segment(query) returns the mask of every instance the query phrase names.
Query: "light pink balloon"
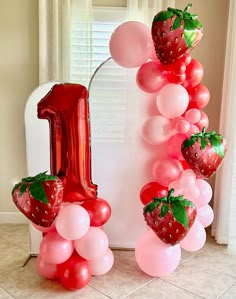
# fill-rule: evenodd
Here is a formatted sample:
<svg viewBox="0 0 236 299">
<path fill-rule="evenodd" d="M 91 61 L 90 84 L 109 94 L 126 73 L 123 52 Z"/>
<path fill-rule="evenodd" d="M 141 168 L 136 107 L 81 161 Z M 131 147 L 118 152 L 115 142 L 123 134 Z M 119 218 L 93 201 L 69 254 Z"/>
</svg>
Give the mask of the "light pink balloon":
<svg viewBox="0 0 236 299">
<path fill-rule="evenodd" d="M 167 148 L 167 152 L 169 157 L 172 158 L 179 160 L 184 160 L 181 150 L 181 147 L 183 142 L 187 137 L 187 135 L 183 134 L 176 134 L 172 136 L 171 137 L 168 142 Z"/>
<path fill-rule="evenodd" d="M 156 115 L 158 116 L 149 117 L 151 118 L 147 119 L 143 125 L 142 132 L 142 136 L 145 141 L 150 144 L 157 145 L 155 144 L 160 144 L 165 142 L 171 137 L 172 133 L 172 129 L 170 120 L 160 115 Z"/>
<path fill-rule="evenodd" d="M 158 109 L 162 115 L 168 118 L 172 119 L 181 115 L 185 112 L 188 106 L 189 102 L 189 97 L 188 93 L 184 87 L 180 85 L 171 83 L 172 84 L 167 84 L 163 87 L 161 89 L 158 93 L 157 95 L 156 102 Z"/>
<path fill-rule="evenodd" d="M 38 273 L 43 277 L 47 279 L 55 279 L 59 278 L 58 268 L 57 264 L 52 264 L 48 263 L 39 255 L 36 260 L 36 268 Z"/>
<path fill-rule="evenodd" d="M 201 249 L 204 245 L 206 241 L 206 233 L 204 228 L 200 222 L 196 219 L 195 220 L 193 225 L 186 236 L 180 243 L 181 248 L 188 251 L 197 251 Z"/>
<path fill-rule="evenodd" d="M 65 262 L 72 254 L 74 250 L 74 246 L 72 241 L 63 238 L 56 232 L 49 232 L 43 239 L 40 244 L 40 254 L 41 256 L 45 261 L 46 262 L 50 264 L 59 264 Z"/>
<path fill-rule="evenodd" d="M 180 182 L 182 187 L 184 188 L 185 187 L 189 185 L 190 186 L 195 186 L 196 182 L 196 175 L 193 170 L 189 169 L 185 170 L 184 170 L 181 176 Z"/>
<path fill-rule="evenodd" d="M 186 198 L 194 203 L 196 202 L 196 201 L 199 197 L 200 196 L 200 192 L 196 185 L 186 185 L 184 188 L 184 194 Z"/>
<path fill-rule="evenodd" d="M 95 276 L 102 275 L 103 275 L 110 271 L 113 265 L 114 261 L 114 256 L 112 251 L 111 251 L 109 247 L 106 252 L 101 258 L 96 260 L 92 260 L 88 261 L 89 263 L 92 275 L 97 275 Z"/>
<path fill-rule="evenodd" d="M 200 192 L 200 194 L 198 198 L 196 199 L 195 203 L 198 209 L 208 204 L 210 201 L 212 197 L 212 189 L 210 184 L 206 181 L 201 179 L 197 179 L 196 181 L 196 185 L 198 188 Z"/>
<path fill-rule="evenodd" d="M 147 274 L 151 276 L 158 277 L 162 277 L 170 274 L 176 269 L 179 264 L 181 257 L 181 249 L 179 244 L 174 246 L 168 245 L 162 242 L 155 234 L 152 230 L 148 230 L 148 231 L 144 233 L 138 241 L 136 245 L 135 252 L 136 261 L 141 270 Z"/>
<path fill-rule="evenodd" d="M 82 237 L 88 232 L 90 225 L 90 218 L 88 213 L 84 208 L 79 205 L 75 204 L 71 204 L 66 206 L 59 212 L 59 213 L 56 219 L 56 223 L 55 223 L 57 231 L 63 238 L 70 240 L 74 240 L 78 239 Z"/>
<path fill-rule="evenodd" d="M 153 44 L 150 30 L 145 24 L 135 21 L 128 21 L 118 26 L 112 34 L 109 45 L 110 49 L 110 53 L 115 62 L 121 66 L 128 68 L 138 67 L 147 61 L 151 54 L 153 48 Z"/>
<path fill-rule="evenodd" d="M 155 61 L 150 61 L 145 63 L 139 68 L 139 69 L 136 76 L 136 81 L 139 88 L 144 91 L 148 93 L 154 93 L 161 89 L 167 82 L 167 79 L 164 77 L 162 68 L 160 63 L 159 63 Z"/>
<path fill-rule="evenodd" d="M 210 205 L 207 205 L 202 207 L 197 210 L 197 217 L 198 221 L 202 224 L 204 228 L 208 227 L 213 221 L 214 217 L 214 213 L 213 210 Z"/>
<path fill-rule="evenodd" d="M 180 183 L 180 180 L 175 181 L 171 182 L 169 186 L 168 187 L 169 191 L 170 189 L 174 189 L 173 195 L 175 196 L 182 195 L 183 195 L 183 189 Z"/>
<path fill-rule="evenodd" d="M 180 177 L 183 170 L 182 164 L 177 160 L 175 159 L 165 159 L 167 160 L 156 161 L 156 162 L 153 167 L 153 176 L 154 178 L 160 185 L 167 186 L 172 182 L 178 180 Z"/>
<path fill-rule="evenodd" d="M 88 231 L 83 237 L 79 239 L 74 241 L 74 245 L 76 250 L 79 255 L 88 260 L 95 260 L 101 258 L 105 253 L 107 251 L 109 242 L 106 234 L 104 231 L 97 227 L 91 227 Z"/>
</svg>

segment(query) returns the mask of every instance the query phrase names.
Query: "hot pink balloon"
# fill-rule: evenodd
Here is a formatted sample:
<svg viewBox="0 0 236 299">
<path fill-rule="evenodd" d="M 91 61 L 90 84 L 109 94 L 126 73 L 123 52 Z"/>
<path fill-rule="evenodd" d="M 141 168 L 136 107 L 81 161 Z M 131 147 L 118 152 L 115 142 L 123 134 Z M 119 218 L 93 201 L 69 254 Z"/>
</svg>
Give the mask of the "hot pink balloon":
<svg viewBox="0 0 236 299">
<path fill-rule="evenodd" d="M 208 227 L 212 223 L 214 218 L 214 214 L 213 210 L 210 205 L 207 205 L 202 207 L 197 210 L 197 217 L 198 221 L 202 224 L 204 228 Z"/>
<path fill-rule="evenodd" d="M 155 61 L 151 61 L 144 63 L 139 69 L 136 76 L 136 81 L 139 88 L 148 93 L 154 93 L 161 89 L 167 82 L 166 78 L 164 77 L 162 68 L 160 63 L 159 63 Z"/>
<path fill-rule="evenodd" d="M 204 228 L 200 222 L 196 219 L 195 220 L 193 225 L 186 236 L 180 243 L 181 248 L 188 251 L 197 251 L 201 249 L 204 245 L 206 241 L 206 233 Z"/>
<path fill-rule="evenodd" d="M 201 113 L 199 109 L 194 108 L 192 109 L 191 109 L 187 111 L 186 110 L 185 116 L 184 116 L 187 121 L 191 124 L 194 124 L 199 122 L 201 118 Z"/>
<path fill-rule="evenodd" d="M 179 264 L 181 257 L 181 249 L 179 244 L 174 246 L 168 245 L 162 242 L 155 234 L 152 230 L 148 230 L 148 231 L 144 233 L 138 241 L 136 245 L 135 252 L 136 261 L 141 270 L 147 274 L 151 276 L 158 277 L 162 277 L 170 274 L 176 269 Z"/>
<path fill-rule="evenodd" d="M 90 225 L 90 218 L 88 213 L 84 208 L 79 205 L 75 204 L 71 204 L 66 206 L 59 212 L 59 213 L 56 219 L 56 228 L 58 233 L 64 238 L 70 240 L 74 240 L 78 239 L 82 237 L 86 234 L 89 229 Z"/>
<path fill-rule="evenodd" d="M 154 164 L 153 169 L 153 176 L 156 181 L 160 184 L 164 186 L 168 186 L 170 183 L 179 179 L 183 170 L 182 164 L 177 160 L 175 159 L 167 159 L 165 160 L 158 161 Z"/>
<path fill-rule="evenodd" d="M 183 134 L 175 134 L 169 139 L 167 147 L 167 152 L 169 157 L 179 160 L 184 160 L 181 150 L 181 147 L 183 142 L 187 137 L 187 135 Z"/>
<path fill-rule="evenodd" d="M 128 21 L 118 26 L 112 34 L 109 45 L 110 49 L 110 53 L 115 62 L 121 66 L 128 68 L 138 67 L 144 63 L 150 57 L 153 46 L 152 38 L 150 29 L 144 24 L 136 21 Z"/>
<path fill-rule="evenodd" d="M 110 271 L 113 265 L 114 261 L 114 256 L 112 251 L 108 248 L 105 254 L 100 258 L 96 260 L 92 260 L 88 261 L 92 274 L 97 276 L 99 275 L 103 275 Z"/>
<path fill-rule="evenodd" d="M 142 130 L 142 136 L 143 138 L 147 143 L 155 145 L 156 144 L 160 144 L 165 142 L 171 137 L 172 133 L 171 121 L 168 119 L 160 115 L 155 116 L 151 117 L 144 122 Z"/>
<path fill-rule="evenodd" d="M 95 260 L 100 258 L 104 255 L 108 248 L 108 238 L 105 232 L 99 228 L 97 227 L 91 227 L 88 231 L 83 237 L 79 239 L 74 241 L 74 245 L 76 250 L 79 255 L 88 260 Z"/>
<path fill-rule="evenodd" d="M 38 273 L 43 277 L 47 279 L 55 279 L 59 278 L 58 268 L 57 264 L 52 264 L 48 263 L 39 255 L 36 260 L 36 268 Z"/>
<path fill-rule="evenodd" d="M 206 181 L 201 179 L 197 179 L 196 181 L 196 185 L 198 188 L 200 192 L 200 193 L 199 197 L 193 202 L 196 204 L 197 208 L 200 208 L 208 204 L 210 201 L 212 197 L 212 189 L 210 184 Z"/>
<path fill-rule="evenodd" d="M 41 256 L 45 261 L 46 262 L 50 264 L 59 264 L 65 262 L 72 254 L 74 250 L 74 246 L 72 242 L 72 241 L 64 239 L 56 232 L 49 232 L 43 239 L 40 244 L 40 254 Z"/>
<path fill-rule="evenodd" d="M 172 119 L 181 115 L 185 112 L 188 106 L 189 102 L 189 98 L 188 93 L 184 87 L 180 85 L 171 83 L 172 84 L 167 84 L 163 87 L 161 89 L 158 93 L 157 95 L 156 102 L 158 109 L 162 115 L 168 118 Z"/>
<path fill-rule="evenodd" d="M 204 73 L 204 71 L 203 67 L 200 62 L 195 59 L 192 58 L 190 64 L 187 66 L 186 71 L 186 80 L 183 85 L 185 86 L 183 87 L 192 87 L 190 88 L 197 86 L 201 81 L 203 77 Z"/>
</svg>

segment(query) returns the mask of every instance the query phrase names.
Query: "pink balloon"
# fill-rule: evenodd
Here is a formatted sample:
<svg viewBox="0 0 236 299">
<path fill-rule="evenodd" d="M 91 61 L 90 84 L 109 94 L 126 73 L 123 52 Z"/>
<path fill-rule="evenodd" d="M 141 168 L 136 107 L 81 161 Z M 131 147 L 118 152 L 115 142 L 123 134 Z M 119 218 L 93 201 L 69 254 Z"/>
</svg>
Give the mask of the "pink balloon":
<svg viewBox="0 0 236 299">
<path fill-rule="evenodd" d="M 105 254 L 100 258 L 96 260 L 92 260 L 88 261 L 92 274 L 97 276 L 99 275 L 103 275 L 110 271 L 111 267 L 112 268 L 114 261 L 114 256 L 112 251 L 108 248 Z"/>
<path fill-rule="evenodd" d="M 190 128 L 188 132 L 187 131 L 187 135 L 189 135 L 189 136 L 193 134 L 199 133 L 200 132 L 199 128 L 195 125 L 190 125 Z"/>
<path fill-rule="evenodd" d="M 139 69 L 136 76 L 136 81 L 139 88 L 148 93 L 154 93 L 161 89 L 167 82 L 166 78 L 164 77 L 162 68 L 160 63 L 159 63 L 155 61 L 151 61 L 144 63 Z"/>
<path fill-rule="evenodd" d="M 183 134 L 175 134 L 169 139 L 167 147 L 167 152 L 169 157 L 179 160 L 184 160 L 181 150 L 181 147 L 184 140 L 187 139 L 187 135 Z"/>
<path fill-rule="evenodd" d="M 58 268 L 57 264 L 52 264 L 48 263 L 39 255 L 36 260 L 36 268 L 38 273 L 43 277 L 47 279 L 55 279 L 59 278 Z"/>
<path fill-rule="evenodd" d="M 136 245 L 135 252 L 136 261 L 141 270 L 147 274 L 151 276 L 158 277 L 162 277 L 170 274 L 176 269 L 179 264 L 181 257 L 181 249 L 179 244 L 174 246 L 168 245 L 162 242 L 155 234 L 152 230 L 148 230 L 148 231 L 144 233 L 138 241 Z"/>
<path fill-rule="evenodd" d="M 196 251 L 201 249 L 204 245 L 206 241 L 206 233 L 204 228 L 200 222 L 196 219 L 195 220 L 193 225 L 184 239 L 180 242 L 180 246 L 185 250 L 190 251 Z"/>
<path fill-rule="evenodd" d="M 194 124 L 199 122 L 201 118 L 201 113 L 199 109 L 198 109 L 195 108 L 191 109 L 187 111 L 186 111 L 185 115 L 185 119 L 191 124 Z"/>
<path fill-rule="evenodd" d="M 158 161 L 154 164 L 153 169 L 153 176 L 156 181 L 160 184 L 164 186 L 168 186 L 170 183 L 179 179 L 183 170 L 182 164 L 177 160 L 175 159 L 165 159 L 167 160 Z"/>
<path fill-rule="evenodd" d="M 74 241 L 74 245 L 76 250 L 79 255 L 88 260 L 95 260 L 100 258 L 104 255 L 108 248 L 108 244 L 109 244 L 107 235 L 104 231 L 97 227 L 91 227 L 88 231 L 83 237 L 79 239 Z"/>
<path fill-rule="evenodd" d="M 201 114 L 201 117 L 199 121 L 195 124 L 199 129 L 199 131 L 202 131 L 203 127 L 205 127 L 207 129 L 209 125 L 209 119 L 207 115 L 204 111 L 200 110 L 199 110 Z"/>
<path fill-rule="evenodd" d="M 189 63 L 186 69 L 186 80 L 183 85 L 185 86 L 183 87 L 191 87 L 191 88 L 196 86 L 200 83 L 202 79 L 204 74 L 204 70 L 203 67 L 200 62 L 195 59 L 192 58 L 190 64 Z"/>
<path fill-rule="evenodd" d="M 202 224 L 204 228 L 209 226 L 213 221 L 214 217 L 214 214 L 213 210 L 210 205 L 207 205 L 202 207 L 197 210 L 197 217 L 198 221 Z"/>
<path fill-rule="evenodd" d="M 59 213 L 56 219 L 56 228 L 58 233 L 64 238 L 70 240 L 74 240 L 78 239 L 82 237 L 88 232 L 90 225 L 90 218 L 88 213 L 84 208 L 79 205 L 75 204 L 72 204 L 65 206 Z"/>
<path fill-rule="evenodd" d="M 189 98 L 188 93 L 184 87 L 180 85 L 171 83 L 173 84 L 168 84 L 161 88 L 157 95 L 156 102 L 158 109 L 162 115 L 168 118 L 172 119 L 181 115 L 185 112 L 188 106 L 189 102 Z"/>
<path fill-rule="evenodd" d="M 196 185 L 186 185 L 184 188 L 184 194 L 186 198 L 194 203 L 195 203 L 198 198 L 199 198 L 200 194 L 200 192 Z"/>
<path fill-rule="evenodd" d="M 45 261 L 46 262 L 50 264 L 59 264 L 65 262 L 72 254 L 74 250 L 74 246 L 72 242 L 72 241 L 64 239 L 56 232 L 49 232 L 43 239 L 40 244 L 40 254 L 41 256 Z"/>
<path fill-rule="evenodd" d="M 169 191 L 170 189 L 174 189 L 173 195 L 175 196 L 182 195 L 183 195 L 183 189 L 180 183 L 180 180 L 176 180 L 178 181 L 174 181 L 171 183 L 170 184 L 168 187 Z"/>
<path fill-rule="evenodd" d="M 178 133 L 186 134 L 190 129 L 190 124 L 187 120 L 183 119 L 182 119 L 178 121 L 177 120 L 175 128 Z"/>
<path fill-rule="evenodd" d="M 172 133 L 172 129 L 170 120 L 160 115 L 156 115 L 158 116 L 149 117 L 151 118 L 147 119 L 143 125 L 142 132 L 142 136 L 145 141 L 150 144 L 160 144 L 165 142 L 170 138 Z"/>
<path fill-rule="evenodd" d="M 137 67 L 141 65 L 150 57 L 153 46 L 152 38 L 150 29 L 144 24 L 136 21 L 128 21 L 118 26 L 112 34 L 109 45 L 110 49 L 110 53 L 115 62 L 121 66 L 128 68 Z"/>
<path fill-rule="evenodd" d="M 189 187 L 195 186 L 196 182 L 196 175 L 192 169 L 186 169 L 188 170 L 184 170 L 181 176 L 180 183 L 183 188 L 187 186 L 191 186 Z"/>
<path fill-rule="evenodd" d="M 196 181 L 196 185 L 198 188 L 200 192 L 200 193 L 199 197 L 193 202 L 196 204 L 197 208 L 200 208 L 208 204 L 210 201 L 212 197 L 212 189 L 210 184 L 206 181 L 201 179 L 197 179 Z"/>
</svg>

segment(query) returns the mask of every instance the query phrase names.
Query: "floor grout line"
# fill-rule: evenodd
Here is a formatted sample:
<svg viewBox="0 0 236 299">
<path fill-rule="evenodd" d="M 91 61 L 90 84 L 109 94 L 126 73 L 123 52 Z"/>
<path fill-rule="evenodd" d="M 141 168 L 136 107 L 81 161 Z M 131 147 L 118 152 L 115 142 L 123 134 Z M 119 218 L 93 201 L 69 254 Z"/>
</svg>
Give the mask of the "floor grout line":
<svg viewBox="0 0 236 299">
<path fill-rule="evenodd" d="M 154 281 L 158 279 L 158 277 L 157 279 L 156 277 L 152 279 L 148 282 L 134 290 L 130 292 L 126 295 L 124 295 L 126 296 L 121 298 L 124 299 L 131 295 L 132 294 L 133 294 L 141 289 L 145 287 Z"/>
<path fill-rule="evenodd" d="M 92 286 L 88 284 L 88 286 L 101 294 L 110 299 L 111 299 L 113 298 L 108 295 L 99 290 Z"/>
<path fill-rule="evenodd" d="M 222 292 L 223 293 L 216 298 L 217 299 L 223 298 L 221 297 L 228 292 L 236 283 L 235 281 L 231 286 L 229 286 L 226 290 Z"/>
<path fill-rule="evenodd" d="M 198 298 L 205 299 L 204 297 L 197 295 L 197 294 L 183 288 L 174 284 L 175 283 L 172 283 L 161 278 L 159 279 L 163 281 L 164 281 L 164 282 L 169 284 L 179 289 L 183 290 L 188 293 L 198 297 Z"/>
</svg>

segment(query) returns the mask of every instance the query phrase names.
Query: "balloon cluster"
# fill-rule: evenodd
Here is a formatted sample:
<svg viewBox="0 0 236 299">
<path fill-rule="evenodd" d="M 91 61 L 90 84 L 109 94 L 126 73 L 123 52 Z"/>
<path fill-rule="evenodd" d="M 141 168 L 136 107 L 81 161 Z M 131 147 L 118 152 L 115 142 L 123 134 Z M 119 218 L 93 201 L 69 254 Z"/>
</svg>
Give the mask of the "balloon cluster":
<svg viewBox="0 0 236 299">
<path fill-rule="evenodd" d="M 187 11 L 190 5 L 183 11 L 171 8 L 156 15 L 153 21 L 152 31 L 144 24 L 137 22 L 130 21 L 120 25 L 113 33 L 110 40 L 110 53 L 115 62 L 121 66 L 128 68 L 137 68 L 136 81 L 139 88 L 144 92 L 155 94 L 156 108 L 156 113 L 144 121 L 141 134 L 144 141 L 153 146 L 154 152 L 158 145 L 163 145 L 164 154 L 154 163 L 152 170 L 153 181 L 146 184 L 140 191 L 140 199 L 145 206 L 152 202 L 154 207 L 162 206 L 159 213 L 165 215 L 171 213 L 170 204 L 169 209 L 164 202 L 168 202 L 168 192 L 173 188 L 175 197 L 181 195 L 188 199 L 187 204 L 195 207 L 197 215 L 192 226 L 187 229 L 188 233 L 178 244 L 172 245 L 162 241 L 151 228 L 136 243 L 135 254 L 137 263 L 142 270 L 149 275 L 158 277 L 167 275 L 174 271 L 179 264 L 181 257 L 181 248 L 190 251 L 197 251 L 204 246 L 206 239 L 205 227 L 209 226 L 213 220 L 213 211 L 209 204 L 212 196 L 212 190 L 210 184 L 197 176 L 185 160 L 182 154 L 181 147 L 184 140 L 208 127 L 209 123 L 208 117 L 202 109 L 208 104 L 210 97 L 209 91 L 201 82 L 204 72 L 202 65 L 188 53 L 196 45 L 195 41 L 199 41 L 202 35 L 201 25 L 196 20 L 196 15 L 190 15 Z M 185 34 L 181 31 L 190 20 L 195 40 L 188 48 L 184 43 L 176 45 Z M 182 50 L 182 46 L 186 46 L 186 51 L 178 58 L 176 53 Z M 154 220 L 151 227 L 158 226 L 158 222 Z M 155 211 L 150 212 L 148 217 L 154 217 Z M 168 226 L 173 226 L 172 222 L 168 222 Z M 166 231 L 164 225 L 161 230 Z M 160 205 L 159 198 L 163 201 Z M 171 28 L 177 27 L 176 31 Z M 173 237 L 170 233 L 169 237 Z"/>
<path fill-rule="evenodd" d="M 85 202 L 81 204 L 77 203 L 62 203 L 59 213 L 50 227 L 42 227 L 33 223 L 34 227 L 43 233 L 43 238 L 40 244 L 40 252 L 36 262 L 36 269 L 40 275 L 48 279 L 59 279 L 64 287 L 70 290 L 76 290 L 85 287 L 89 282 L 92 275 L 102 275 L 108 272 L 111 268 L 114 261 L 114 257 L 112 252 L 109 248 L 108 237 L 101 227 L 109 220 L 111 213 L 110 205 L 103 199 L 97 198 Z"/>
</svg>

